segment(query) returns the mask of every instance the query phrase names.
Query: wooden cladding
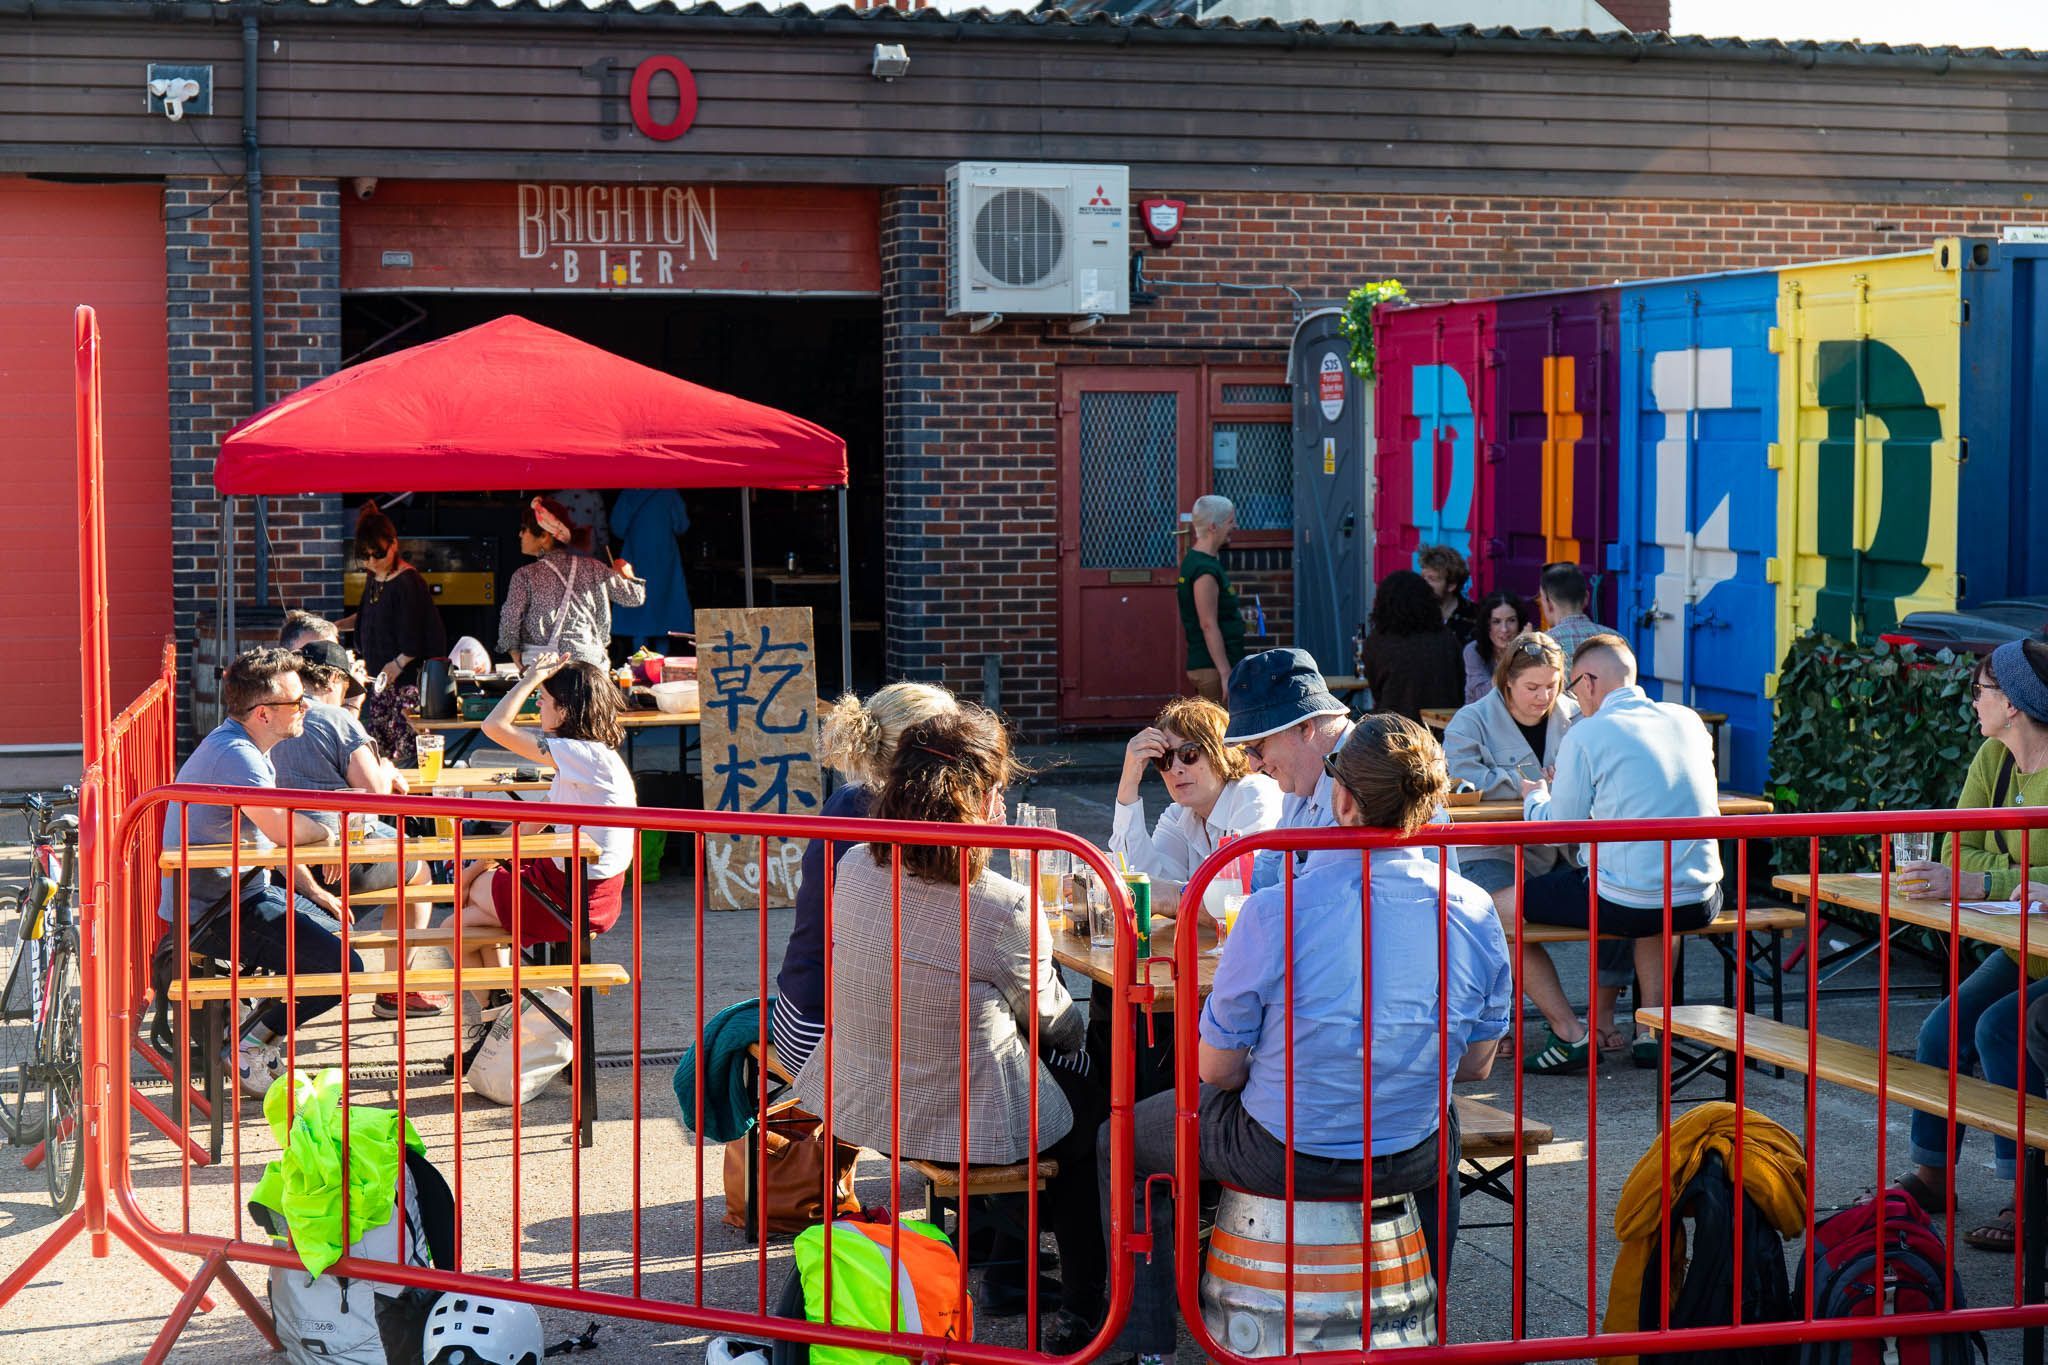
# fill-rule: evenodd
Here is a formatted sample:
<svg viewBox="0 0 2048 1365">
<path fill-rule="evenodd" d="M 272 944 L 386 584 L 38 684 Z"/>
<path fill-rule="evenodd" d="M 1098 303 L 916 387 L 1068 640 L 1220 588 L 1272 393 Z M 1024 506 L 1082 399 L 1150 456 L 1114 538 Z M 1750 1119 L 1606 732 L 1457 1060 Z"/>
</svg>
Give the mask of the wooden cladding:
<svg viewBox="0 0 2048 1365">
<path fill-rule="evenodd" d="M 341 227 L 341 282 L 344 290 L 431 291 L 660 292 L 874 295 L 880 292 L 879 199 L 876 191 L 858 188 L 561 181 L 500 182 L 380 180 L 369 198 L 344 197 Z"/>
<path fill-rule="evenodd" d="M 1591 45 L 1586 55 L 1532 44 L 1532 52 L 1280 45 L 1227 34 L 1106 42 L 1071 26 L 1047 25 L 1042 36 L 923 35 L 912 24 L 865 36 L 826 27 L 640 22 L 618 31 L 483 12 L 437 15 L 434 23 L 285 11 L 265 15 L 262 80 L 266 165 L 281 174 L 656 184 L 932 185 L 958 159 L 1129 164 L 1135 183 L 1187 190 L 1386 191 L 1909 203 L 2006 203 L 2035 187 L 2048 145 L 2048 89 L 2026 64 L 1955 71 L 1828 65 L 1816 69 L 1709 58 L 1620 61 Z M 24 17 L 0 18 L 0 113 L 8 128 L 0 171 L 164 174 L 239 164 L 239 33 L 230 23 Z M 676 140 L 656 143 L 637 130 L 627 108 L 634 71 L 659 55 L 687 62 L 700 100 L 694 124 Z M 138 85 L 147 61 L 212 63 L 216 112 L 175 125 L 144 111 Z M 868 74 L 874 36 L 906 44 L 910 71 L 886 84 Z"/>
</svg>

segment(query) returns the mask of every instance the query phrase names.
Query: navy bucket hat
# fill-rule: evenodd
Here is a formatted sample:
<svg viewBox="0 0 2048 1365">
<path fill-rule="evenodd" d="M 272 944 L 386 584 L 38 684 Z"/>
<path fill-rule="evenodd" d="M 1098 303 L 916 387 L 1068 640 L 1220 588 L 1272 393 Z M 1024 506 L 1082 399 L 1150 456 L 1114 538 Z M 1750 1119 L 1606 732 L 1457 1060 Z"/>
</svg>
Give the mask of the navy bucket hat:
<svg viewBox="0 0 2048 1365">
<path fill-rule="evenodd" d="M 1276 648 L 1247 656 L 1232 670 L 1229 681 L 1229 721 L 1224 740 L 1234 744 L 1255 741 L 1317 716 L 1349 714 L 1347 708 L 1329 692 L 1312 654 L 1300 649 Z"/>
</svg>

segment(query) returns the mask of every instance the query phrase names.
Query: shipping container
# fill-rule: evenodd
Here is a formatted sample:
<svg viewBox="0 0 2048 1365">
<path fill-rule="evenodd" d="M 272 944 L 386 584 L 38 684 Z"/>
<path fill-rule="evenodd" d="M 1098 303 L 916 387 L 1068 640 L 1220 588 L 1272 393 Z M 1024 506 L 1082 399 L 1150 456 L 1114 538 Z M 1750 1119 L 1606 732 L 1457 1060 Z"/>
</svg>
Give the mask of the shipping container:
<svg viewBox="0 0 2048 1365">
<path fill-rule="evenodd" d="M 1778 365 L 1767 343 L 1777 315 L 1778 283 L 1774 272 L 1745 272 L 1626 287 L 1620 291 L 1619 529 L 1608 558 L 1621 598 L 1617 623 L 1637 655 L 1642 684 L 1650 695 L 1729 716 L 1720 738 L 1723 778 L 1741 791 L 1764 791 L 1772 712 L 1763 684 L 1777 664 L 1775 590 L 1768 576 L 1777 541 L 1778 476 L 1770 461 L 1778 425 Z"/>
<path fill-rule="evenodd" d="M 1374 411 L 1376 491 L 1373 572 L 1375 582 L 1394 570 L 1414 567 L 1421 546 L 1447 544 L 1465 554 L 1472 569 L 1472 595 L 1489 589 L 1491 582 L 1485 550 L 1491 519 L 1488 462 L 1482 458 L 1492 430 L 1491 353 L 1495 305 L 1488 302 L 1377 310 L 1377 400 Z"/>
<path fill-rule="evenodd" d="M 2037 398 L 2048 341 L 2048 243 L 1965 242 L 1961 244 L 1962 324 L 1960 514 L 1964 530 L 1959 542 L 1957 598 L 1965 606 L 2048 590 L 2048 452 L 2048 400 Z"/>
<path fill-rule="evenodd" d="M 1506 298 L 1496 304 L 1495 431 L 1487 450 L 1491 499 L 1490 532 L 1483 552 L 1490 566 L 1489 587 L 1510 590 L 1533 602 L 1543 566 L 1569 560 L 1584 568 L 1595 591 L 1591 615 L 1602 623 L 1614 621 L 1615 587 L 1605 581 L 1603 547 L 1616 540 L 1619 386 L 1616 321 L 1617 290 L 1603 289 Z"/>
<path fill-rule="evenodd" d="M 1773 341 L 1779 360 L 1778 632 L 1780 658 L 1796 636 L 1815 629 L 1845 639 L 1875 638 L 1912 610 L 1949 610 L 1955 606 L 1959 443 L 1960 247 L 1951 239 L 1924 253 L 1789 267 L 1779 272 L 1779 325 Z"/>
</svg>

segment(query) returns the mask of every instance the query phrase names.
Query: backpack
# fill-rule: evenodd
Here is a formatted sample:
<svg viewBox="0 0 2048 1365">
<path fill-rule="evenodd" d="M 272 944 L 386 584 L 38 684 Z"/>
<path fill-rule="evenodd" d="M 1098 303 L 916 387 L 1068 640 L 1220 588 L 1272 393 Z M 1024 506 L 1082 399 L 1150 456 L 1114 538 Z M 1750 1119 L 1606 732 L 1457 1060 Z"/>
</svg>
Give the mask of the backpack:
<svg viewBox="0 0 2048 1365">
<path fill-rule="evenodd" d="M 885 1212 L 862 1219 L 842 1218 L 833 1221 L 831 1319 L 834 1325 L 880 1331 L 888 1330 L 893 1284 L 899 1330 L 960 1341 L 974 1340 L 972 1300 L 960 1294 L 956 1251 L 947 1236 L 934 1225 L 904 1217 L 896 1241 L 899 1259 L 891 1265 L 892 1230 Z M 814 1225 L 795 1237 L 793 1270 L 787 1279 L 775 1315 L 817 1322 L 825 1320 L 823 1225 Z M 806 1346 L 799 1342 L 775 1342 L 770 1351 L 774 1365 L 898 1365 L 909 1358 L 848 1347 Z"/>
<path fill-rule="evenodd" d="M 1672 1290 L 1669 1325 L 1672 1329 L 1729 1326 L 1733 1304 L 1734 1210 L 1736 1193 L 1720 1155 L 1710 1152 L 1671 1205 L 1673 1222 L 1691 1221 L 1692 1233 L 1679 1280 Z M 1790 1321 L 1799 1316 L 1788 1282 L 1782 1237 L 1757 1204 L 1745 1195 L 1741 1201 L 1743 1219 L 1742 1306 L 1744 1323 Z M 1665 1365 L 1778 1365 L 1793 1359 L 1791 1348 L 1746 1346 L 1738 1350 L 1718 1349 L 1671 1353 L 1656 1358 Z M 1662 1323 L 1659 1296 L 1667 1282 L 1661 1247 L 1653 1249 L 1643 1279 L 1638 1324 L 1645 1330 L 1656 1330 Z M 1682 1227 L 1664 1241 L 1675 1242 L 1684 1235 Z"/>
<path fill-rule="evenodd" d="M 422 1329 L 439 1293 L 403 1287 L 327 1273 L 314 1277 L 297 1264 L 270 1269 L 268 1289 L 276 1332 L 291 1365 L 422 1365 Z M 426 1157 L 408 1150 L 393 1217 L 366 1232 L 348 1248 L 348 1255 L 413 1266 L 453 1265 L 454 1202 L 445 1180 Z M 273 1209 L 251 1202 L 250 1215 L 280 1245 L 290 1245 L 288 1229 Z"/>
<path fill-rule="evenodd" d="M 1945 1276 L 1958 1310 L 1967 1304 L 1944 1243 L 1925 1210 L 1904 1190 L 1890 1189 L 1819 1222 L 1813 1238 L 1815 1319 L 1867 1317 L 1882 1311 L 1903 1314 L 1946 1311 Z M 1980 1333 L 1949 1333 L 1937 1335 L 1810 1343 L 1801 1350 L 1800 1365 L 1879 1365 L 1879 1361 L 1905 1365 L 1966 1365 L 1987 1358 L 1986 1343 Z M 1885 1282 L 1882 1293 L 1875 1281 L 1878 1215 L 1882 1208 Z"/>
</svg>

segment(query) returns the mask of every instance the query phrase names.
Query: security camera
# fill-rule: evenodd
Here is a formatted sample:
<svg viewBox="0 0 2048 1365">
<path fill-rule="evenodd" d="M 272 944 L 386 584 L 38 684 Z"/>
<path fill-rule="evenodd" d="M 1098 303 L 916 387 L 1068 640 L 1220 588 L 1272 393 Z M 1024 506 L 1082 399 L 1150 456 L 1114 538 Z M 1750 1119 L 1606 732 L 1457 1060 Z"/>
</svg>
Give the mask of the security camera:
<svg viewBox="0 0 2048 1365">
<path fill-rule="evenodd" d="M 378 184 L 378 178 L 373 176 L 352 178 L 351 185 L 355 197 L 364 201 L 370 200 L 375 194 Z"/>
</svg>

